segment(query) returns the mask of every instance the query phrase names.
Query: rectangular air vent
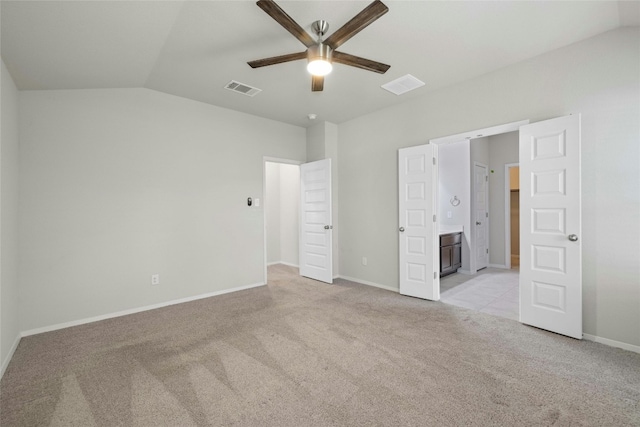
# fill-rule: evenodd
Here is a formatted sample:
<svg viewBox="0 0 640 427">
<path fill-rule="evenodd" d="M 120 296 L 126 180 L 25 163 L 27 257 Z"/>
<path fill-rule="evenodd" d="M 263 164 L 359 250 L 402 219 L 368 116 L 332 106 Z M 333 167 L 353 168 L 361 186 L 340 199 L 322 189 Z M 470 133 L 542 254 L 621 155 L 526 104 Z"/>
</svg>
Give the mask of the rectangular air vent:
<svg viewBox="0 0 640 427">
<path fill-rule="evenodd" d="M 383 85 L 381 87 L 386 90 L 396 95 L 400 95 L 425 85 L 426 84 L 408 73 L 407 75 L 404 76 Z"/>
<path fill-rule="evenodd" d="M 245 84 L 231 80 L 225 87 L 225 89 L 240 93 L 244 95 L 252 97 L 263 90 L 253 87 L 249 86 Z"/>
</svg>

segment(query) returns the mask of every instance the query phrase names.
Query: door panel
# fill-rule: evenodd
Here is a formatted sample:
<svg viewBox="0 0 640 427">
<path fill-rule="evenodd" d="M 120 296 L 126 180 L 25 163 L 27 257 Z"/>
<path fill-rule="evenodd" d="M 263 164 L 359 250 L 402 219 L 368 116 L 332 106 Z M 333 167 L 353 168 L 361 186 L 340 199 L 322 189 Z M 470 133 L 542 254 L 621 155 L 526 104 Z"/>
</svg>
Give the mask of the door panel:
<svg viewBox="0 0 640 427">
<path fill-rule="evenodd" d="M 331 181 L 331 166 L 330 159 L 317 161 L 300 165 L 301 193 L 301 227 L 299 249 L 300 275 L 332 284 L 333 275 L 332 268 Z"/>
<path fill-rule="evenodd" d="M 476 270 L 488 267 L 488 184 L 488 167 L 478 163 L 474 163 L 474 215 L 472 227 L 475 227 Z"/>
<path fill-rule="evenodd" d="M 553 119 L 520 127 L 520 194 L 521 220 L 520 235 L 521 255 L 520 278 L 520 320 L 524 323 L 576 338 L 582 339 L 582 290 L 581 229 L 580 145 L 580 114 Z"/>
<path fill-rule="evenodd" d="M 438 264 L 438 255 L 436 251 L 438 242 L 433 215 L 435 208 L 434 198 L 435 170 L 433 166 L 434 150 L 431 145 L 424 145 L 399 150 L 399 258 L 400 294 L 434 300 L 439 300 L 439 279 L 434 277 Z"/>
</svg>

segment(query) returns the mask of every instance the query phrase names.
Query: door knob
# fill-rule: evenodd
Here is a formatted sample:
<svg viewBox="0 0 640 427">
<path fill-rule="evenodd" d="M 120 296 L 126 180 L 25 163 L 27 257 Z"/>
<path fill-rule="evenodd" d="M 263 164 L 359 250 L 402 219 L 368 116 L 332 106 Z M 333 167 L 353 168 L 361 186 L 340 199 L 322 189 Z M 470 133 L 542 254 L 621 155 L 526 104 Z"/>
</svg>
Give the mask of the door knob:
<svg viewBox="0 0 640 427">
<path fill-rule="evenodd" d="M 569 240 L 573 242 L 578 241 L 578 236 L 574 234 L 570 234 L 568 237 L 568 241 Z"/>
<path fill-rule="evenodd" d="M 476 225 L 479 226 L 481 225 L 481 222 L 480 221 L 476 221 Z"/>
<path fill-rule="evenodd" d="M 405 230 L 405 228 L 404 227 L 400 227 L 399 230 L 400 232 L 404 232 Z"/>
<path fill-rule="evenodd" d="M 329 225 L 325 225 L 324 228 L 326 230 L 332 229 L 333 227 Z"/>
</svg>

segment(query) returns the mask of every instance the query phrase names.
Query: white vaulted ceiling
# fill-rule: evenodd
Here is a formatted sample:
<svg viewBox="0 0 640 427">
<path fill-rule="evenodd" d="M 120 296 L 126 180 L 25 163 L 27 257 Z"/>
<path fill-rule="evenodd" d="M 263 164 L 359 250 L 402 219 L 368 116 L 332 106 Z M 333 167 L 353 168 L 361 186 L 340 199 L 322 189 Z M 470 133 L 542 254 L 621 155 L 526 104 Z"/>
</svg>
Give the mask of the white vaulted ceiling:
<svg viewBox="0 0 640 427">
<path fill-rule="evenodd" d="M 306 48 L 251 1 L 2 1 L 1 5 L 1 54 L 18 87 L 23 90 L 143 87 L 301 126 L 308 126 L 307 113 L 316 113 L 319 119 L 338 123 L 391 105 L 625 25 L 638 25 L 638 2 L 594 1 L 498 1 L 494 2 L 398 1 L 383 0 L 390 11 L 343 45 L 339 50 L 392 65 L 390 71 L 382 75 L 338 64 L 325 80 L 324 92 L 312 93 L 305 60 L 251 70 L 246 61 L 302 51 Z M 370 1 L 278 1 L 279 5 L 304 28 L 311 33 L 311 22 L 323 18 L 331 24 L 328 36 L 364 8 Z M 410 73 L 427 84 L 401 97 L 380 89 L 380 85 Z M 233 79 L 263 90 L 252 98 L 225 90 L 224 85 Z"/>
</svg>

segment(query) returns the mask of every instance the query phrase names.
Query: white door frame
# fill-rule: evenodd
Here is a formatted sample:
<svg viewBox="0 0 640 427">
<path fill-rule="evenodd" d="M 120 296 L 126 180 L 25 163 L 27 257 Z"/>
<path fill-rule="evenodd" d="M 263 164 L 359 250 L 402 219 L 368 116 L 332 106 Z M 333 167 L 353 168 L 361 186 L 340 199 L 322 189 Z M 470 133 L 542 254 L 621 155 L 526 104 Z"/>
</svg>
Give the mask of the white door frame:
<svg viewBox="0 0 640 427">
<path fill-rule="evenodd" d="M 263 179 L 262 192 L 263 205 L 262 203 L 263 217 L 263 241 L 264 259 L 263 280 L 263 284 L 267 284 L 268 279 L 267 274 L 267 224 L 265 204 L 266 196 L 266 162 L 284 164 L 299 165 L 304 162 L 291 159 L 277 158 L 273 157 L 263 156 L 263 171 L 262 175 Z M 298 232 L 299 235 L 299 229 Z"/>
<path fill-rule="evenodd" d="M 476 202 L 475 201 L 475 192 L 476 188 L 475 179 L 475 167 L 478 166 L 486 168 L 487 176 L 485 198 L 485 204 L 487 215 L 490 212 L 489 199 L 489 184 L 488 182 L 489 166 L 475 160 L 473 163 L 474 170 L 472 174 L 473 178 L 472 181 L 471 196 L 473 200 L 471 204 L 472 208 L 472 213 L 475 213 Z M 475 215 L 472 215 L 470 224 L 472 231 L 471 235 L 473 240 L 474 257 L 472 257 L 473 261 L 471 271 L 473 275 L 479 270 L 477 260 L 477 236 L 475 232 L 476 226 L 475 221 L 476 223 Z M 490 242 L 489 217 L 487 216 L 482 221 L 486 221 L 485 228 L 485 238 L 487 249 L 490 249 Z M 486 268 L 490 266 L 490 259 L 488 251 L 487 254 L 487 264 L 481 268 Z"/>
<path fill-rule="evenodd" d="M 507 163 L 504 168 L 505 184 L 504 190 L 505 192 L 505 214 L 504 218 L 505 228 L 505 266 L 507 269 L 511 269 L 511 219 L 510 202 L 511 198 L 510 175 L 510 169 L 514 167 L 519 167 L 519 163 Z"/>
</svg>

